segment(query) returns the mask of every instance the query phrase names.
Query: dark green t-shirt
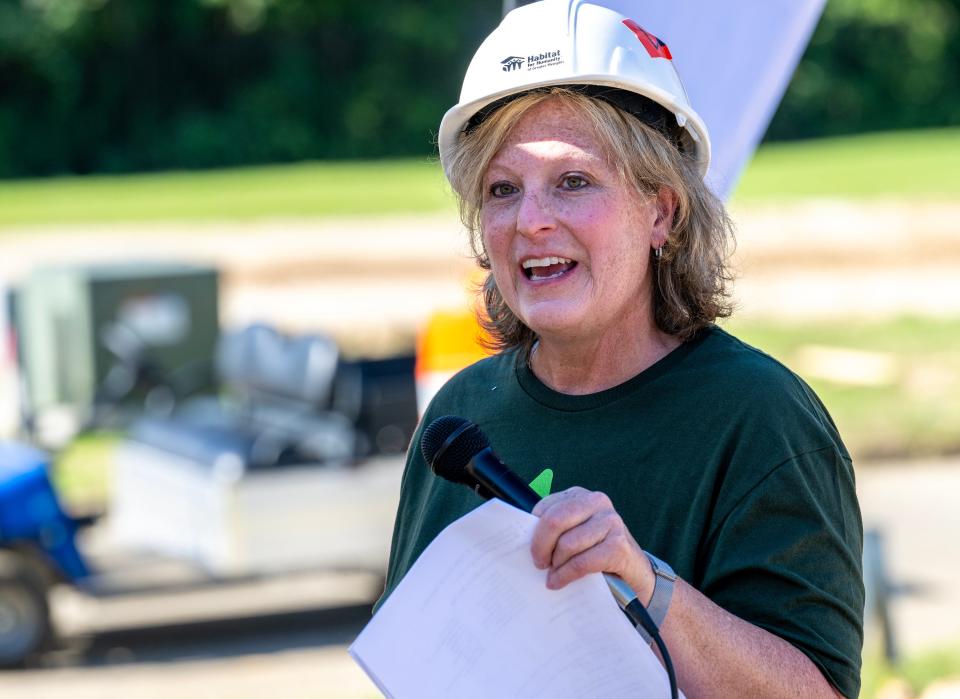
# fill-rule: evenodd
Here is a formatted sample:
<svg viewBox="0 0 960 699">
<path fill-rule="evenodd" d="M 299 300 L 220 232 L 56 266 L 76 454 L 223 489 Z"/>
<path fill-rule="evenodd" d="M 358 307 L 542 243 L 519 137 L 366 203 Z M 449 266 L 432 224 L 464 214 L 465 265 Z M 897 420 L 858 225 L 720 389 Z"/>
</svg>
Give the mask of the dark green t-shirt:
<svg viewBox="0 0 960 699">
<path fill-rule="evenodd" d="M 458 415 L 478 424 L 501 459 L 529 482 L 548 466 L 554 471 L 553 492 L 576 485 L 607 493 L 639 545 L 670 564 L 678 575 L 726 610 L 789 641 L 810 657 L 840 691 L 850 698 L 858 695 L 864 595 L 861 570 L 862 530 L 851 461 L 825 408 L 807 385 L 778 362 L 719 329 L 711 327 L 626 383 L 596 394 L 573 396 L 555 392 L 539 381 L 515 351 L 495 356 L 465 369 L 446 384 L 429 406 L 409 450 L 392 545 L 384 600 L 429 543 L 447 525 L 483 502 L 469 489 L 433 476 L 418 449 L 422 428 L 440 415 Z"/>
</svg>

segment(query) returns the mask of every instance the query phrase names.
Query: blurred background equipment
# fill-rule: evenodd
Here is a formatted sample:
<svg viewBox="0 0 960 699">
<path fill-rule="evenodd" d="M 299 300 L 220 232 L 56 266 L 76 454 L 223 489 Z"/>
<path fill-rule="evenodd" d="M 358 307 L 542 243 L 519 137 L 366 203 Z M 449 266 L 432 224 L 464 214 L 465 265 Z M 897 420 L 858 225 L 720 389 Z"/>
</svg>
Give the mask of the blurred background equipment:
<svg viewBox="0 0 960 699">
<path fill-rule="evenodd" d="M 170 263 L 139 263 L 79 266 L 69 265 L 36 269 L 16 292 L 14 324 L 19 361 L 25 387 L 21 407 L 25 432 L 38 443 L 60 447 L 86 425 L 122 424 L 124 410 L 128 416 L 148 410 L 165 411 L 185 395 L 212 389 L 209 369 L 219 333 L 218 310 L 218 274 L 214 268 Z"/>
<path fill-rule="evenodd" d="M 51 458 L 35 448 L 0 441 L 0 666 L 21 664 L 51 646 L 53 629 L 48 598 L 54 583 L 68 583 L 93 600 L 228 584 L 320 570 L 362 570 L 380 576 L 386 564 L 402 455 L 417 423 L 413 353 L 380 358 L 343 358 L 335 341 L 324 334 L 288 336 L 263 323 L 224 333 L 219 330 L 219 272 L 213 267 L 188 264 L 136 262 L 103 264 L 67 264 L 38 268 L 8 294 L 10 354 L 21 390 L 21 431 L 28 440 L 56 449 L 93 431 L 113 430 L 112 481 L 105 525 L 98 510 L 78 517 L 62 510 L 50 479 Z M 87 524 L 110 533 L 106 547 L 75 541 L 76 531 Z"/>
<path fill-rule="evenodd" d="M 482 344 L 486 337 L 477 320 L 475 309 L 471 307 L 438 310 L 430 315 L 418 334 L 417 341 L 416 364 L 417 397 L 419 412 L 423 413 L 436 392 L 457 372 L 490 354 Z"/>
<path fill-rule="evenodd" d="M 342 361 L 332 340 L 320 335 L 286 338 L 264 324 L 223 335 L 216 354 L 220 397 L 189 400 L 168 416 L 145 416 L 136 422 L 117 450 L 110 524 L 118 544 L 191 560 L 213 575 L 247 575 L 325 567 L 382 570 L 386 562 L 397 494 L 397 457 L 403 453 L 417 423 L 412 356 L 378 360 Z"/>
</svg>

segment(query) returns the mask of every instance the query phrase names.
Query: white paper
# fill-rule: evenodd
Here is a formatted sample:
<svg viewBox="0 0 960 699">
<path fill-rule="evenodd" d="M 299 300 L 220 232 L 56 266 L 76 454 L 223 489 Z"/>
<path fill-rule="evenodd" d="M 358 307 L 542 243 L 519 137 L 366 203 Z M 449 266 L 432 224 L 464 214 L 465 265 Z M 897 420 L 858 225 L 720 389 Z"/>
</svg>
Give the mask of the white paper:
<svg viewBox="0 0 960 699">
<path fill-rule="evenodd" d="M 494 499 L 450 525 L 432 542 L 348 650 L 386 696 L 401 699 L 539 698 L 568 699 L 669 696 L 668 680 L 662 666 L 620 610 L 599 573 L 588 576 L 556 591 L 545 588 L 546 572 L 534 567 L 529 549 L 536 517 Z"/>
</svg>

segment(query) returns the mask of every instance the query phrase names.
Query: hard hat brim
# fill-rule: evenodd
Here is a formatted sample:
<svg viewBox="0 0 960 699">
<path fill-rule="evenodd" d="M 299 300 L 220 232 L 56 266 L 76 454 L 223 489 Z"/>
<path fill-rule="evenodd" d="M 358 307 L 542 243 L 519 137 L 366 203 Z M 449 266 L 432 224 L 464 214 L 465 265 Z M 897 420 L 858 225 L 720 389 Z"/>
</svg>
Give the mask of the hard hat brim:
<svg viewBox="0 0 960 699">
<path fill-rule="evenodd" d="M 527 83 L 521 91 L 513 88 L 493 93 L 466 103 L 456 105 L 446 112 L 441 122 L 437 142 L 442 165 L 448 177 L 452 152 L 459 138 L 463 135 L 468 124 L 477 113 L 497 101 L 541 88 L 555 86 L 574 86 L 583 85 L 608 87 L 635 93 L 647 98 L 660 105 L 673 114 L 680 116 L 684 123 L 678 122 L 689 137 L 688 147 L 702 175 L 706 174 L 710 160 L 710 144 L 705 125 L 697 114 L 677 103 L 669 93 L 650 85 L 640 89 L 608 75 L 579 75 L 571 77 Z"/>
</svg>

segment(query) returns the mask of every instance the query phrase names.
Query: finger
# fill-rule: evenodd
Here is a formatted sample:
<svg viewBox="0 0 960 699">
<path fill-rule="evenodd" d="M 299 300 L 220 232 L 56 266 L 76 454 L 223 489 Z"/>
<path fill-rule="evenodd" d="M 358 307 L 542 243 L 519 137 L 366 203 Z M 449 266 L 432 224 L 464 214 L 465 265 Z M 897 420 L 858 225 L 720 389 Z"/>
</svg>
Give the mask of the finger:
<svg viewBox="0 0 960 699">
<path fill-rule="evenodd" d="M 626 530 L 615 527 L 600 543 L 573 556 L 560 566 L 550 568 L 547 579 L 547 588 L 558 589 L 587 574 L 598 572 L 614 573 L 627 580 L 627 573 L 634 570 L 638 563 L 650 567 L 640 548 Z"/>
<path fill-rule="evenodd" d="M 544 508 L 534 531 L 531 546 L 531 552 L 534 563 L 538 568 L 545 568 L 550 564 L 557 541 L 565 532 L 578 526 L 585 522 L 596 513 L 608 509 L 612 510 L 609 499 L 604 494 L 579 489 L 573 493 L 568 491 L 565 497 L 556 498 Z"/>
<path fill-rule="evenodd" d="M 584 493 L 591 492 L 579 486 L 574 486 L 565 490 L 554 493 L 540 500 L 535 506 L 531 512 L 535 516 L 540 517 L 546 509 L 564 500 L 578 495 Z"/>
<path fill-rule="evenodd" d="M 563 532 L 586 521 L 592 514 L 581 501 L 592 493 L 579 486 L 575 486 L 554 494 L 538 503 L 540 520 L 535 528 L 531 544 L 531 554 L 535 565 L 542 569 L 549 566 L 556 541 Z"/>
<path fill-rule="evenodd" d="M 534 530 L 531 542 L 531 554 L 535 565 L 542 569 L 549 566 L 556 546 L 559 539 L 565 532 L 586 522 L 594 513 L 582 503 L 566 503 L 547 509 L 541 517 Z"/>
<path fill-rule="evenodd" d="M 556 542 L 550 562 L 550 567 L 556 570 L 576 555 L 595 546 L 607 537 L 616 524 L 619 524 L 619 519 L 613 512 L 605 512 L 593 515 L 584 523 L 563 533 Z"/>
<path fill-rule="evenodd" d="M 550 589 L 559 589 L 582 577 L 592 573 L 606 572 L 617 566 L 611 562 L 615 557 L 614 546 L 610 541 L 605 540 L 595 546 L 579 553 L 571 558 L 558 568 L 551 569 L 547 576 L 546 586 Z"/>
</svg>

